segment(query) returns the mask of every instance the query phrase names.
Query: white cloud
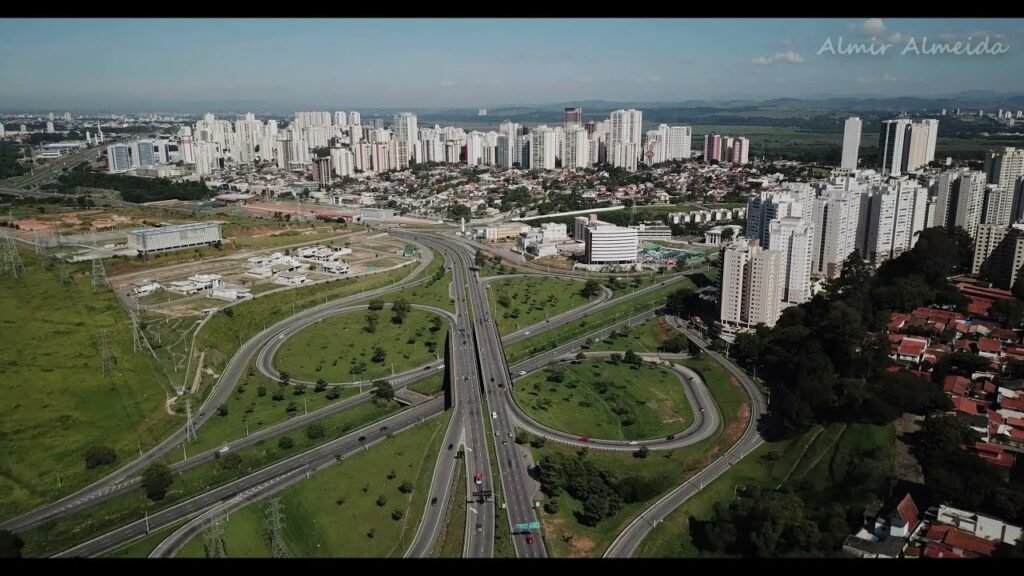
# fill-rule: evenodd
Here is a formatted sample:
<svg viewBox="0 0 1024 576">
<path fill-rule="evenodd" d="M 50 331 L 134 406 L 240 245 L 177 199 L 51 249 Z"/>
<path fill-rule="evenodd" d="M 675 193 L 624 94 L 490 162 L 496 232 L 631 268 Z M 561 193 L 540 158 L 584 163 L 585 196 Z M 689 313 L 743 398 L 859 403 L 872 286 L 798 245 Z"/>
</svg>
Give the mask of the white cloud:
<svg viewBox="0 0 1024 576">
<path fill-rule="evenodd" d="M 857 82 L 863 84 L 870 84 L 875 82 L 875 79 L 859 76 L 856 79 Z"/>
<path fill-rule="evenodd" d="M 758 57 L 752 60 L 752 64 L 763 65 L 770 65 L 778 62 L 782 62 L 794 64 L 799 64 L 805 61 L 803 57 L 794 51 L 787 51 L 785 52 L 779 52 L 771 57 Z"/>
<path fill-rule="evenodd" d="M 647 81 L 650 82 L 654 83 L 662 81 L 660 76 L 653 75 L 647 77 Z"/>
<path fill-rule="evenodd" d="M 854 24 L 850 25 L 851 29 L 862 34 L 870 36 L 877 36 L 883 34 L 887 29 L 885 24 L 881 18 L 870 18 L 859 24 Z"/>
<path fill-rule="evenodd" d="M 884 73 L 882 79 L 887 82 L 894 82 L 898 81 L 898 78 L 889 74 L 885 74 Z"/>
<path fill-rule="evenodd" d="M 904 42 L 905 38 L 901 33 L 897 32 L 890 35 L 886 38 L 887 42 L 894 44 L 898 44 Z"/>
<path fill-rule="evenodd" d="M 449 87 L 453 86 L 457 83 L 456 82 L 451 80 L 443 80 L 440 82 L 440 86 L 445 87 Z"/>
</svg>

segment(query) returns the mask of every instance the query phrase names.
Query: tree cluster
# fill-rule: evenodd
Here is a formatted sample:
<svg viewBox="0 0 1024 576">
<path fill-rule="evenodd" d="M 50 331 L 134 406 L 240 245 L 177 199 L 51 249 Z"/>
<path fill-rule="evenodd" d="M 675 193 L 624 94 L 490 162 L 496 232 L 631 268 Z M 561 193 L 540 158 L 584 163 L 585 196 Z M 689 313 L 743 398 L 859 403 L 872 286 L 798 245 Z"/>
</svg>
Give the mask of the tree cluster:
<svg viewBox="0 0 1024 576">
<path fill-rule="evenodd" d="M 202 200 L 210 197 L 213 192 L 202 182 L 175 182 L 161 178 L 149 178 L 121 175 L 104 174 L 76 169 L 59 177 L 59 182 L 65 190 L 77 187 L 108 189 L 119 191 L 122 199 L 128 202 L 141 203 L 166 200 Z"/>
</svg>

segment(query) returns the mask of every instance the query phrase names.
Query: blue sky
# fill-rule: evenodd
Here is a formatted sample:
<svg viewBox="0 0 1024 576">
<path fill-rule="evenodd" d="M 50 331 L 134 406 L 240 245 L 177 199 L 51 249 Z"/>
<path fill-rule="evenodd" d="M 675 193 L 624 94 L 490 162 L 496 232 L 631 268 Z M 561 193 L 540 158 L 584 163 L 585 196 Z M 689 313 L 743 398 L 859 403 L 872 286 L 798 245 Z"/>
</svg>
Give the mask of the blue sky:
<svg viewBox="0 0 1024 576">
<path fill-rule="evenodd" d="M 979 20 L 827 19 L 659 19 L 419 19 L 415 20 L 157 19 L 18 20 L 0 20 L 0 108 L 73 109 L 187 105 L 208 102 L 260 101 L 288 109 L 314 107 L 334 109 L 381 107 L 440 108 L 550 103 L 575 100 L 670 101 L 697 99 L 808 97 L 819 95 L 939 95 L 968 90 L 1024 91 L 1024 19 Z M 969 56 L 900 54 L 910 37 L 931 42 L 973 37 L 972 45 L 985 36 L 1010 48 L 1005 54 Z M 816 54 L 827 40 L 869 41 L 871 36 L 894 44 L 885 56 Z"/>
</svg>

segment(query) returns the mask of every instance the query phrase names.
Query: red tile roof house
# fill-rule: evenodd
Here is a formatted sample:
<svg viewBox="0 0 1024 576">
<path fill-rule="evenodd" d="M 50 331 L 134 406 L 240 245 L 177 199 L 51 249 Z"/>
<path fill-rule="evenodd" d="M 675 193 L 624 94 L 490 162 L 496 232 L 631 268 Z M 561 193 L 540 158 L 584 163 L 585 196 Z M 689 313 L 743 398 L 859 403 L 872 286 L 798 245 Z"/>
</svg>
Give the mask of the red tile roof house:
<svg viewBox="0 0 1024 576">
<path fill-rule="evenodd" d="M 962 447 L 969 452 L 973 453 L 986 462 L 1003 468 L 1010 469 L 1014 466 L 1015 460 L 1014 455 L 1008 452 L 1005 447 L 995 444 L 980 442 L 976 442 L 973 447 L 966 446 Z"/>
<path fill-rule="evenodd" d="M 968 378 L 962 376 L 952 375 L 947 375 L 943 381 L 943 390 L 947 393 L 954 395 L 963 396 L 967 394 L 970 388 L 971 382 Z"/>
<path fill-rule="evenodd" d="M 980 556 L 989 556 L 995 551 L 997 543 L 978 537 L 950 526 L 935 525 L 930 527 L 925 536 L 926 542 L 924 556 L 928 558 L 972 558 Z"/>
<path fill-rule="evenodd" d="M 907 336 L 900 341 L 894 360 L 918 364 L 924 359 L 925 353 L 929 345 L 929 339 Z"/>
<path fill-rule="evenodd" d="M 960 396 L 954 396 L 952 399 L 955 411 L 973 416 L 987 413 L 992 407 L 991 403 L 975 400 Z"/>
<path fill-rule="evenodd" d="M 897 558 L 902 553 L 910 539 L 921 525 L 921 515 L 912 497 L 908 493 L 894 509 L 885 514 L 881 513 L 881 508 L 865 511 L 863 527 L 856 534 L 848 536 L 843 542 L 843 551 L 851 555 L 863 558 Z"/>
</svg>

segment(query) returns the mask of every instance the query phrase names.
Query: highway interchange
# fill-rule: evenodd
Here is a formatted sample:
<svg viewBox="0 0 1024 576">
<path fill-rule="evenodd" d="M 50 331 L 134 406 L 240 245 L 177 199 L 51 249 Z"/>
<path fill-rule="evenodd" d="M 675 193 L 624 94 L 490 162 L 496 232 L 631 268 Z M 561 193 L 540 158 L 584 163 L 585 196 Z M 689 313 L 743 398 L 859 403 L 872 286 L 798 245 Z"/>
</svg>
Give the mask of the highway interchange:
<svg viewBox="0 0 1024 576">
<path fill-rule="evenodd" d="M 681 275 L 611 301 L 608 289 L 592 302 L 501 338 L 490 315 L 486 284 L 496 278 L 479 279 L 470 270 L 476 246 L 461 239 L 407 231 L 393 231 L 395 235 L 437 250 L 453 273 L 452 291 L 455 313 L 431 308 L 448 319 L 450 328 L 446 363 L 455 406 L 434 471 L 430 494 L 438 499 L 436 506 L 428 503 L 414 540 L 405 556 L 429 556 L 440 532 L 457 461 L 454 455 L 461 453 L 470 501 L 467 512 L 463 557 L 491 557 L 494 553 L 497 505 L 504 505 L 510 533 L 516 524 L 536 521 L 534 490 L 523 455 L 511 439 L 518 428 L 553 441 L 601 450 L 636 450 L 636 444 L 594 438 L 585 444 L 573 435 L 541 425 L 520 409 L 512 398 L 513 374 L 538 370 L 554 362 L 565 361 L 589 339 L 603 338 L 623 324 L 635 326 L 658 313 L 653 309 L 564 344 L 509 368 L 505 359 L 504 346 L 560 326 L 682 279 Z M 392 433 L 444 412 L 444 397 L 418 404 L 370 426 L 153 514 L 146 520 L 129 524 L 59 554 L 63 556 L 91 556 L 105 553 L 154 530 L 193 518 L 154 551 L 155 555 L 173 555 L 210 518 L 268 496 L 384 437 L 373 433 L 385 421 Z M 431 250 L 420 250 L 425 257 L 414 273 L 395 285 L 333 301 L 298 313 L 265 330 L 240 346 L 200 411 L 195 423 L 198 429 L 230 394 L 242 371 L 255 355 L 260 371 L 276 375 L 270 362 L 278 346 L 290 335 L 328 316 L 365 307 L 357 302 L 405 288 L 432 262 Z M 605 556 L 630 556 L 651 527 L 761 442 L 755 423 L 765 409 L 759 389 L 728 360 L 708 352 L 735 373 L 752 399 L 751 424 L 736 445 L 691 479 L 662 498 L 627 527 L 608 550 Z M 137 488 L 137 473 L 183 441 L 185 431 L 181 429 L 154 449 L 110 475 L 68 497 L 3 524 L 4 529 L 25 530 Z M 678 376 L 695 411 L 692 425 L 672 438 L 639 442 L 653 450 L 691 445 L 715 433 L 721 421 L 718 409 L 699 376 L 684 367 L 664 361 Z M 363 393 L 229 443 L 235 450 L 368 400 L 370 393 Z M 542 535 L 535 530 L 531 537 L 512 535 L 517 557 L 541 558 L 547 556 Z M 389 380 L 398 388 L 435 373 L 443 363 L 437 362 L 398 374 Z M 213 460 L 216 448 L 175 464 L 177 472 Z M 492 440 L 499 474 L 492 471 L 487 440 Z M 679 323 L 672 324 L 706 348 L 706 344 Z M 485 480 L 479 487 L 472 480 L 479 471 Z"/>
</svg>

